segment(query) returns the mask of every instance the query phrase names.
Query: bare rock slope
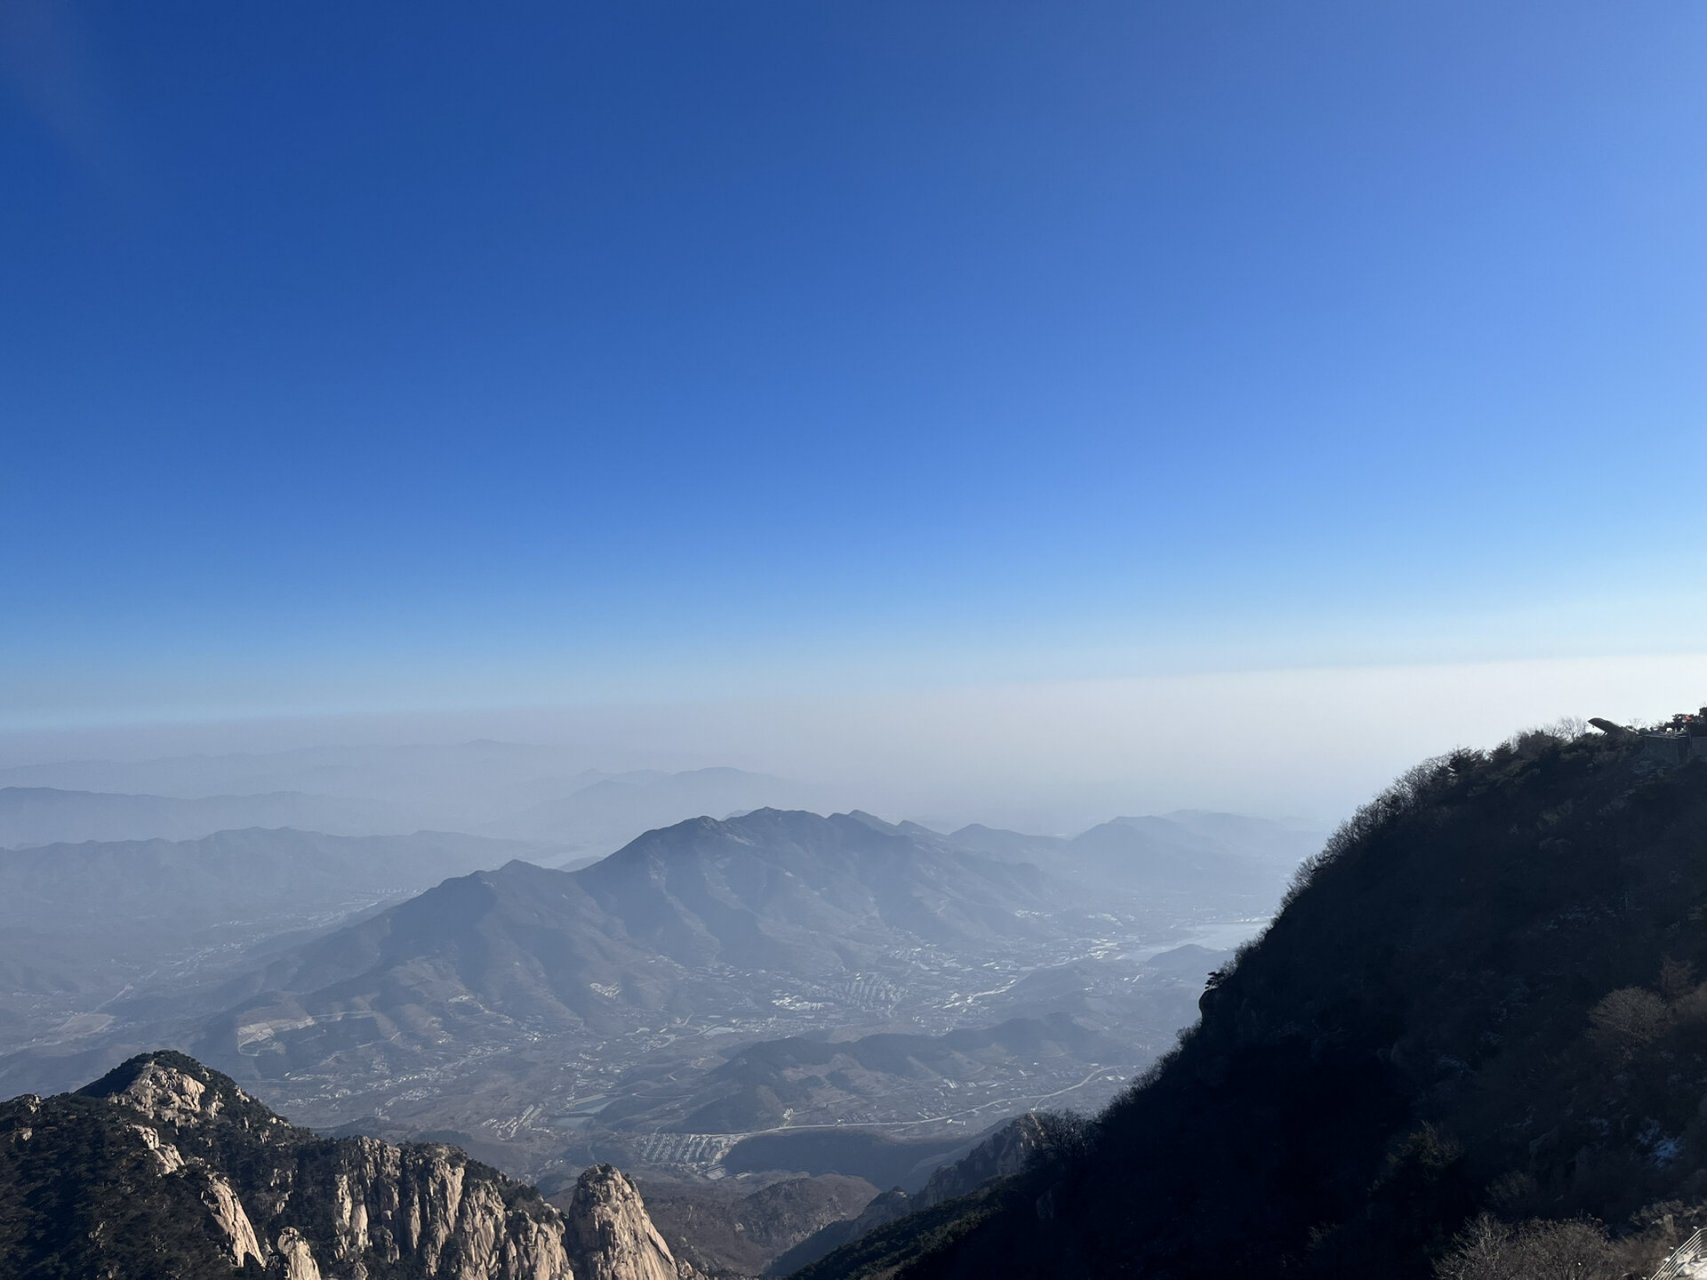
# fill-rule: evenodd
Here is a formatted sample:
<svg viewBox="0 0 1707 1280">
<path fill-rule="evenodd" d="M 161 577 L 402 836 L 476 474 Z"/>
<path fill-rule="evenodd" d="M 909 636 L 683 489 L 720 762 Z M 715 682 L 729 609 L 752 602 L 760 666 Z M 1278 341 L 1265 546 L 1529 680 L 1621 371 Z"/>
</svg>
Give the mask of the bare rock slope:
<svg viewBox="0 0 1707 1280">
<path fill-rule="evenodd" d="M 649 1218 L 635 1185 L 614 1167 L 604 1163 L 582 1173 L 567 1214 L 569 1244 L 580 1264 L 580 1280 L 678 1280 L 678 1266 L 667 1245 Z"/>
<path fill-rule="evenodd" d="M 632 1184 L 608 1166 L 583 1178 L 568 1222 L 534 1191 L 442 1144 L 396 1145 L 369 1138 L 325 1139 L 293 1127 L 215 1072 L 178 1053 L 157 1053 L 135 1058 L 80 1092 L 44 1099 L 27 1095 L 0 1106 L 0 1275 L 192 1280 L 239 1274 L 305 1280 L 678 1280 L 676 1263 L 651 1223 Z"/>
</svg>

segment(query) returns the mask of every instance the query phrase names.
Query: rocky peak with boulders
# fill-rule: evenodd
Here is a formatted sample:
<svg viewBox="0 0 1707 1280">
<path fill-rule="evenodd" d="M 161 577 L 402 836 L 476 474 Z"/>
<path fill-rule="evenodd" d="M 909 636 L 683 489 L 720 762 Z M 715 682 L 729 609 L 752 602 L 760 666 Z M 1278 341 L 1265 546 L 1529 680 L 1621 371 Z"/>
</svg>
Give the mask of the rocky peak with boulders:
<svg viewBox="0 0 1707 1280">
<path fill-rule="evenodd" d="M 647 1214 L 636 1185 L 611 1165 L 600 1164 L 586 1170 L 580 1177 L 567 1212 L 567 1238 L 578 1263 L 580 1280 L 675 1280 L 691 1271 L 681 1268 Z"/>
<path fill-rule="evenodd" d="M 394 1144 L 370 1138 L 326 1139 L 290 1125 L 223 1076 L 178 1053 L 155 1053 L 131 1060 L 80 1092 L 43 1099 L 28 1095 L 0 1105 L 0 1275 L 81 1275 L 102 1280 L 224 1280 L 240 1273 L 290 1280 L 679 1280 L 676 1265 L 627 1178 L 605 1165 L 582 1178 L 570 1223 L 535 1191 L 443 1144 Z"/>
</svg>

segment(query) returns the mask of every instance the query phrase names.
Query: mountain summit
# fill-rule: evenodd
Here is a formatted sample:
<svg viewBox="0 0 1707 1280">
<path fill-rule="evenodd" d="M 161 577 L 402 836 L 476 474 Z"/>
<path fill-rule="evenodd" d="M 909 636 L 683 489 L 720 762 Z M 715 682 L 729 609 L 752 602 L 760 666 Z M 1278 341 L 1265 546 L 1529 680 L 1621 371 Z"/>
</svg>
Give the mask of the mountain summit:
<svg viewBox="0 0 1707 1280">
<path fill-rule="evenodd" d="M 1042 912 L 1060 905 L 1035 867 L 1001 863 L 908 836 L 878 830 L 855 818 L 765 809 L 724 821 L 702 817 L 646 834 L 594 866 L 567 873 L 520 862 L 446 881 L 422 895 L 283 954 L 268 966 L 230 985 L 225 1012 L 195 1029 L 190 1046 L 213 1061 L 273 1076 L 355 1050 L 396 1067 L 455 1044 L 490 1042 L 523 1030 L 610 1036 L 631 1025 L 656 1025 L 656 1019 L 768 1009 L 775 993 L 766 973 L 794 985 L 828 981 L 924 946 L 997 946 L 1042 927 Z"/>
</svg>

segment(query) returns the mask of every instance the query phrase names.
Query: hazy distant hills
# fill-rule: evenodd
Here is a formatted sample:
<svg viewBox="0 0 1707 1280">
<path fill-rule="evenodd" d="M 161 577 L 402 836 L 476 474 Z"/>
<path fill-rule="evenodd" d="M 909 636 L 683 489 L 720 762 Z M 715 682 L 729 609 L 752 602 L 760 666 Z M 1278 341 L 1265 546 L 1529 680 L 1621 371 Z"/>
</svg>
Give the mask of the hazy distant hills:
<svg viewBox="0 0 1707 1280">
<path fill-rule="evenodd" d="M 1096 826 L 1065 843 L 1057 868 L 1093 878 L 1108 875 L 1141 882 L 1155 892 L 1170 891 L 1194 896 L 1211 891 L 1214 885 L 1238 884 L 1266 892 L 1283 885 L 1301 860 L 1321 848 L 1324 834 L 1284 823 L 1227 814 L 1184 812 L 1162 816 L 1124 817 Z"/>
<path fill-rule="evenodd" d="M 534 804 L 509 817 L 485 825 L 484 831 L 526 839 L 558 839 L 570 835 L 584 845 L 616 848 L 643 832 L 704 815 L 725 816 L 758 808 L 812 808 L 821 804 L 822 789 L 775 777 L 731 768 L 708 768 L 675 773 L 635 772 L 604 776 Z"/>
<path fill-rule="evenodd" d="M 566 748 L 479 741 L 446 745 L 325 747 L 270 753 L 180 757 L 139 761 L 77 761 L 0 769 L 0 846 L 83 839 L 188 838 L 241 826 L 289 826 L 347 834 L 378 834 L 430 828 L 570 844 L 603 855 L 646 831 L 704 814 L 720 817 L 761 807 L 827 808 L 832 801 L 823 788 L 732 768 L 611 772 L 587 768 L 580 754 Z"/>
<path fill-rule="evenodd" d="M 1060 1032 L 1113 1037 L 1121 1052 L 950 1052 L 939 1071 L 838 1066 L 781 1080 L 801 1098 L 842 1098 L 879 1126 L 960 1111 L 951 1075 L 962 1067 L 1002 1093 L 969 1100 L 1021 1107 L 1106 1092 L 1091 1064 L 1136 1069 L 1186 1020 L 1215 952 L 1189 953 L 1177 978 L 1147 965 L 1161 947 L 1196 940 L 1208 949 L 1235 946 L 1276 898 L 1299 836 L 1279 825 L 1199 815 L 1115 822 L 1071 840 L 984 829 L 947 835 L 857 811 L 830 815 L 762 808 L 723 819 L 701 816 L 643 833 L 606 858 L 573 872 L 536 864 L 562 860 L 563 849 L 464 835 L 336 837 L 291 830 L 227 831 L 200 841 L 69 844 L 0 853 L 0 978 L 14 994 L 0 1001 L 0 1085 L 51 1090 L 152 1046 L 175 1044 L 255 1084 L 317 1125 L 369 1118 L 383 1132 L 455 1131 L 481 1151 L 548 1172 L 576 1143 L 627 1143 L 637 1167 L 701 1168 L 700 1148 L 640 1150 L 617 1102 L 656 1083 L 710 1120 L 719 1105 L 753 1123 L 770 1118 L 761 1081 L 704 1080 L 740 1046 L 838 1030 L 853 1039 L 902 1032 L 925 1039 L 1068 1016 Z M 755 776 L 718 770 L 596 779 L 582 813 L 635 814 L 633 794 L 726 799 Z"/>
<path fill-rule="evenodd" d="M 204 1028 L 198 1049 L 226 1060 L 239 1053 L 266 1074 L 307 1067 L 346 1050 L 375 1046 L 388 1063 L 456 1041 L 480 1042 L 518 1029 L 612 1031 L 638 1010 L 684 1017 L 750 1012 L 770 1006 L 771 987 L 751 981 L 754 974 L 785 974 L 792 983 L 832 980 L 864 965 L 929 945 L 987 948 L 995 938 L 1041 928 L 1039 913 L 1062 905 L 1036 868 L 1002 864 L 881 830 L 853 817 L 763 810 L 726 821 L 701 818 L 647 834 L 598 864 L 572 873 L 518 863 L 450 880 L 404 903 L 287 952 L 231 987 L 235 1007 Z"/>
<path fill-rule="evenodd" d="M 950 833 L 946 839 L 957 847 L 1005 860 L 1046 862 L 1058 858 L 1068 842 L 1065 838 L 1027 833 L 990 827 L 983 824 L 970 824 Z"/>
<path fill-rule="evenodd" d="M 286 791 L 249 795 L 215 795 L 191 798 L 15 786 L 0 788 L 0 848 L 35 846 L 61 842 L 195 839 L 220 831 L 251 827 L 291 827 L 343 835 L 383 834 L 408 828 L 400 812 L 382 803 Z"/>
<path fill-rule="evenodd" d="M 700 816 L 721 818 L 762 808 L 827 812 L 853 799 L 824 786 L 724 766 L 676 771 L 588 769 L 583 754 L 571 748 L 477 741 L 442 745 L 324 747 L 256 754 L 202 755 L 138 761 L 78 761 L 0 768 L 0 847 L 88 839 L 188 838 L 246 826 L 287 826 L 347 835 L 449 830 L 552 843 L 568 853 L 601 856 L 647 832 Z M 1292 824 L 1218 814 L 1179 811 L 1159 817 L 1122 818 L 1081 835 L 1031 834 L 972 824 L 943 837 L 915 823 L 897 824 L 896 832 L 1009 861 L 1029 861 L 1094 880 L 1135 870 L 1154 892 L 1170 874 L 1183 886 L 1197 870 L 1208 880 L 1281 864 L 1287 869 L 1319 847 L 1325 834 Z"/>
<path fill-rule="evenodd" d="M 400 1061 L 443 1044 L 488 1042 L 495 1036 L 511 1036 L 524 1024 L 554 1031 L 581 1026 L 596 1034 L 620 1025 L 610 1014 L 615 1004 L 649 1008 L 692 1001 L 697 989 L 677 967 L 622 938 L 570 874 L 513 861 L 500 869 L 453 878 L 403 903 L 286 952 L 222 993 L 235 1004 L 202 1029 L 208 1051 L 254 1058 L 264 1074 L 317 1064 L 325 1057 L 369 1044 L 380 1048 L 385 1061 Z"/>
<path fill-rule="evenodd" d="M 1038 912 L 1062 906 L 1061 889 L 1035 868 L 981 858 L 856 815 L 819 815 L 764 809 L 722 823 L 705 817 L 646 834 L 604 861 L 576 873 L 578 881 L 602 908 L 618 919 L 625 935 L 684 964 L 728 963 L 750 968 L 786 967 L 802 975 L 838 970 L 866 961 L 871 951 L 921 943 L 950 946 L 1038 927 L 1026 922 Z"/>
<path fill-rule="evenodd" d="M 64 843 L 0 851 L 0 926 L 17 930 L 50 921 L 57 932 L 95 936 L 159 930 L 190 940 L 205 930 L 227 922 L 251 941 L 281 918 L 304 919 L 327 912 L 345 911 L 418 890 L 471 868 L 503 862 L 536 846 L 455 833 L 421 832 L 405 836 L 343 836 L 290 829 L 248 829 L 219 832 L 199 839 Z"/>
<path fill-rule="evenodd" d="M 182 797 L 291 791 L 396 802 L 431 801 L 510 791 L 513 809 L 544 797 L 565 781 L 588 772 L 580 755 L 567 749 L 483 740 L 456 744 L 322 746 L 264 753 L 202 754 L 132 761 L 88 760 L 33 764 L 0 769 L 0 786 L 37 786 L 96 791 L 133 792 Z M 545 791 L 529 790 L 530 780 L 541 780 Z"/>
<path fill-rule="evenodd" d="M 1212 812 L 1181 811 L 1165 815 L 1116 818 L 1069 838 L 1029 834 L 972 824 L 943 837 L 950 845 L 1002 860 L 1030 862 L 1081 884 L 1141 892 L 1154 902 L 1166 901 L 1191 910 L 1268 910 L 1301 860 L 1320 849 L 1326 835 L 1304 824 Z"/>
<path fill-rule="evenodd" d="M 147 981 L 182 986 L 218 966 L 238 963 L 259 940 L 296 930 L 327 926 L 378 903 L 392 900 L 478 866 L 500 862 L 535 847 L 460 834 L 422 833 L 406 836 L 347 837 L 292 830 L 249 829 L 223 832 L 191 841 L 156 840 L 59 844 L 0 851 L 0 1026 L 12 1021 L 15 1035 L 48 1030 L 74 1011 L 47 997 L 110 996 Z"/>
</svg>

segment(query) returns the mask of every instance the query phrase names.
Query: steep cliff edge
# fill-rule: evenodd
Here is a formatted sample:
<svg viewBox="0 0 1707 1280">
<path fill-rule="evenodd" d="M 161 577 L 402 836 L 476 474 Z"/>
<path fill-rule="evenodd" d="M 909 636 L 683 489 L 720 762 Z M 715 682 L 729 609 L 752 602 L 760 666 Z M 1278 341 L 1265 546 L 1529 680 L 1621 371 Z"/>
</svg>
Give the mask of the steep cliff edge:
<svg viewBox="0 0 1707 1280">
<path fill-rule="evenodd" d="M 588 1183 L 578 1217 L 605 1230 L 573 1228 L 534 1191 L 444 1145 L 396 1145 L 369 1138 L 328 1140 L 289 1125 L 225 1078 L 180 1053 L 161 1052 L 133 1059 L 78 1093 L 43 1099 L 27 1095 L 0 1106 L 0 1274 L 19 1277 L 80 1276 L 132 1280 L 225 1280 L 235 1274 L 310 1280 L 677 1280 L 677 1273 L 631 1185 L 612 1169 Z M 582 1238 L 600 1245 L 583 1258 L 575 1251 Z M 657 1251 L 622 1245 L 656 1240 Z"/>
<path fill-rule="evenodd" d="M 608 1164 L 587 1169 L 580 1177 L 567 1214 L 568 1240 L 578 1262 L 580 1280 L 678 1280 L 678 1266 L 670 1250 L 648 1217 L 637 1188 L 623 1174 Z"/>
<path fill-rule="evenodd" d="M 1207 985 L 1201 1022 L 1169 1057 L 1098 1120 L 1084 1151 L 1039 1166 L 989 1192 L 887 1226 L 811 1268 L 816 1277 L 1139 1276 L 1174 1279 L 1234 1275 L 1523 1278 L 1649 1274 L 1671 1245 L 1707 1220 L 1707 793 L 1707 761 L 1655 771 L 1626 740 L 1535 733 L 1488 752 L 1462 751 L 1418 767 L 1346 824 L 1312 865 L 1267 934 Z"/>
</svg>

